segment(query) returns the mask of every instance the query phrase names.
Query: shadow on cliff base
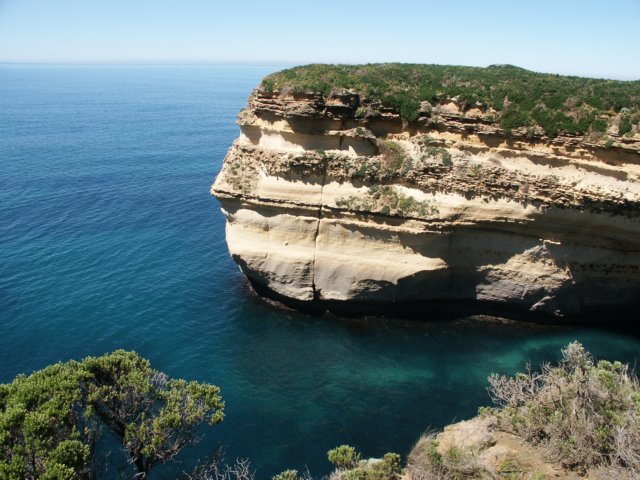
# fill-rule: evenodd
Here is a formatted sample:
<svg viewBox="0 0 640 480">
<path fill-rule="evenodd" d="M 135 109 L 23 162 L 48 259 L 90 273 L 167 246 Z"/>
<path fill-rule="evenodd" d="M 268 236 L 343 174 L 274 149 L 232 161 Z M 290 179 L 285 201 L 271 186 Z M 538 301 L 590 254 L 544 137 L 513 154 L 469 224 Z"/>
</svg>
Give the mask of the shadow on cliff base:
<svg viewBox="0 0 640 480">
<path fill-rule="evenodd" d="M 249 284 L 259 298 L 266 299 L 280 307 L 317 315 L 331 314 L 351 319 L 369 317 L 432 322 L 455 321 L 465 317 L 478 316 L 496 317 L 509 320 L 551 325 L 595 325 L 613 328 L 621 328 L 628 332 L 630 327 L 638 330 L 637 335 L 640 339 L 640 325 L 636 326 L 637 322 L 633 321 L 640 307 L 640 302 L 614 307 L 595 307 L 576 315 L 555 316 L 542 312 L 532 312 L 517 306 L 506 305 L 502 303 L 472 300 L 440 300 L 395 302 L 355 301 L 338 301 L 316 300 L 308 302 L 288 298 L 264 286 L 248 280 Z"/>
</svg>

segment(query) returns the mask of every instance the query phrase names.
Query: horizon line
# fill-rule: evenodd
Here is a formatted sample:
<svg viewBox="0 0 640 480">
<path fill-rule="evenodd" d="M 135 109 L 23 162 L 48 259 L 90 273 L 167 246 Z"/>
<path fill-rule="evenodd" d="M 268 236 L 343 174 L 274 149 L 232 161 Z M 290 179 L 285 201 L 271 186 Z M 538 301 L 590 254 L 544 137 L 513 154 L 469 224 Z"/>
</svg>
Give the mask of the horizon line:
<svg viewBox="0 0 640 480">
<path fill-rule="evenodd" d="M 283 62 L 275 61 L 235 61 L 231 60 L 209 61 L 145 61 L 141 60 L 131 61 L 44 61 L 8 61 L 0 60 L 0 65 L 232 65 L 230 64 L 239 65 L 303 65 L 308 63 Z"/>
<path fill-rule="evenodd" d="M 0 60 L 0 66 L 9 65 L 89 66 L 201 66 L 224 65 L 249 66 L 301 66 L 314 64 L 337 65 L 357 65 L 395 63 L 406 64 L 464 66 L 486 68 L 497 63 L 486 65 L 441 64 L 430 62 L 384 61 L 376 62 L 342 62 L 308 61 L 299 62 L 270 60 L 266 61 L 251 60 L 247 61 L 233 60 L 218 60 L 184 61 L 175 60 L 167 61 L 147 61 L 141 60 L 121 61 L 9 61 Z M 563 73 L 548 71 L 536 70 L 513 64 L 513 66 L 537 73 L 607 80 L 628 81 L 640 81 L 640 77 L 631 77 L 626 75 L 615 78 L 594 73 L 587 74 L 569 73 Z"/>
</svg>

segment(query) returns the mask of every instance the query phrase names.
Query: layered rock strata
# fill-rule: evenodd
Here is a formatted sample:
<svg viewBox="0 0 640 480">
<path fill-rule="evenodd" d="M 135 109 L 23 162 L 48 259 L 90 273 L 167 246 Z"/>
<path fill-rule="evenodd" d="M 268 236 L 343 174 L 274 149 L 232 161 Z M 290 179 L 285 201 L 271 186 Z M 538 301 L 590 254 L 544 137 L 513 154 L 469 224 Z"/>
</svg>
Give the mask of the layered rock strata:
<svg viewBox="0 0 640 480">
<path fill-rule="evenodd" d="M 407 125 L 394 110 L 378 104 L 363 114 L 359 96 L 348 91 L 330 96 L 254 91 L 239 118 L 241 134 L 230 149 L 212 189 L 227 219 L 226 234 L 230 254 L 257 289 L 296 305 L 362 312 L 401 308 L 419 315 L 423 306 L 436 303 L 505 306 L 544 315 L 571 316 L 640 304 L 640 135 L 612 138 L 616 141 L 608 146 L 565 135 L 552 139 L 524 129 L 506 135 L 492 120 L 492 112 L 457 105 L 454 100 L 442 105 L 423 105 L 419 120 Z"/>
</svg>

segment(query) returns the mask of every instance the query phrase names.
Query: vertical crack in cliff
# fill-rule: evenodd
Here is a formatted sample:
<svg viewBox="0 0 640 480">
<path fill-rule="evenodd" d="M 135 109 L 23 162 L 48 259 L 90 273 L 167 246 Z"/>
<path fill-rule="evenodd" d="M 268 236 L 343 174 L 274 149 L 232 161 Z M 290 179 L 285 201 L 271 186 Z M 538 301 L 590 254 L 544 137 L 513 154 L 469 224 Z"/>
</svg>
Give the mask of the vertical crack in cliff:
<svg viewBox="0 0 640 480">
<path fill-rule="evenodd" d="M 320 194 L 320 203 L 317 216 L 317 222 L 314 240 L 314 250 L 311 276 L 313 300 L 319 300 L 319 293 L 316 288 L 315 278 L 316 274 L 316 267 L 315 269 L 318 246 L 319 231 L 323 213 L 323 192 L 327 177 L 328 159 L 323 157 L 322 162 L 322 180 Z M 341 136 L 340 143 L 342 140 Z"/>
<path fill-rule="evenodd" d="M 398 114 L 385 110 L 374 130 L 358 131 L 367 123 L 355 118 L 355 111 L 339 107 L 348 98 L 336 96 L 328 107 L 319 97 L 260 96 L 256 92 L 240 122 L 243 138 L 230 149 L 212 191 L 228 209 L 226 235 L 231 255 L 254 285 L 263 285 L 277 296 L 308 304 L 330 297 L 352 303 L 356 313 L 360 295 L 382 304 L 469 301 L 569 316 L 623 304 L 636 307 L 640 266 L 633 254 L 638 251 L 638 140 L 611 148 L 589 143 L 572 136 L 548 140 L 517 133 L 507 138 L 493 125 L 443 113 L 439 125 L 401 126 Z M 385 145 L 396 153 L 378 161 L 380 149 L 364 149 L 363 137 L 375 144 L 387 133 L 391 134 Z M 320 230 L 324 216 L 324 188 L 327 184 L 327 219 L 320 253 Z M 380 202 L 370 204 L 364 186 L 378 188 Z M 336 205 L 338 198 L 350 203 L 353 196 L 356 215 Z M 347 248 L 353 264 L 343 265 Z M 333 172 L 343 175 L 341 183 L 332 180 Z M 540 238 L 547 238 L 544 251 L 540 249 Z M 326 147 L 335 156 L 313 146 Z M 264 185 L 258 174 L 267 176 Z"/>
</svg>

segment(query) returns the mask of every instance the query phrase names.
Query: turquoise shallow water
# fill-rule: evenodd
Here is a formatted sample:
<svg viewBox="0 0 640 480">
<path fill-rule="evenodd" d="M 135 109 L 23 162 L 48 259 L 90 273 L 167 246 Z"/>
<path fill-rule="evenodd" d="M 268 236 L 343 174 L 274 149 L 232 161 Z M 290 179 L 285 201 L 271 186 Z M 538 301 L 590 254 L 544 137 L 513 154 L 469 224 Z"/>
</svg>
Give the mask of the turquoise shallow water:
<svg viewBox="0 0 640 480">
<path fill-rule="evenodd" d="M 265 304 L 251 295 L 225 247 L 223 218 L 208 191 L 227 149 L 238 132 L 234 120 L 254 85 L 277 66 L 0 66 L 0 381 L 9 381 L 18 373 L 32 371 L 53 362 L 123 348 L 136 350 L 169 374 L 219 384 L 228 407 L 225 422 L 207 433 L 206 442 L 187 457 L 192 460 L 219 444 L 227 445 L 228 457 L 250 457 L 261 479 L 290 466 L 322 473 L 330 469 L 323 452 L 340 443 L 351 443 L 370 457 L 392 450 L 405 454 L 423 430 L 474 415 L 478 406 L 487 403 L 486 378 L 490 372 L 512 373 L 529 361 L 535 364 L 558 357 L 560 347 L 577 338 L 599 356 L 635 363 L 640 345 L 638 331 L 577 327 L 550 327 L 468 319 L 452 321 L 353 320 L 288 312 Z M 164 469 L 155 478 L 172 478 L 172 471 Z"/>
</svg>

